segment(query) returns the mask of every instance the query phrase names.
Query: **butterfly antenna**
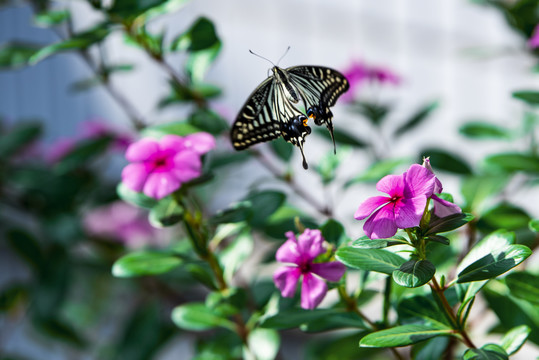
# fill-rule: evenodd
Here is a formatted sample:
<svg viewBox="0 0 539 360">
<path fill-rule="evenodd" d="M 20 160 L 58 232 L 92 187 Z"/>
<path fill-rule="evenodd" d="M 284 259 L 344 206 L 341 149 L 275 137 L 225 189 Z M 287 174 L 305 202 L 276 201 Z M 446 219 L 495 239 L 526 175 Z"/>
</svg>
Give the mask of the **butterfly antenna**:
<svg viewBox="0 0 539 360">
<path fill-rule="evenodd" d="M 280 62 L 286 55 L 290 49 L 291 48 L 289 45 L 284 53 L 279 59 L 277 63 L 277 67 Z"/>
<path fill-rule="evenodd" d="M 249 49 L 249 52 L 254 55 L 265 60 L 269 62 L 274 66 L 276 66 L 272 61 L 256 53 Z"/>
</svg>

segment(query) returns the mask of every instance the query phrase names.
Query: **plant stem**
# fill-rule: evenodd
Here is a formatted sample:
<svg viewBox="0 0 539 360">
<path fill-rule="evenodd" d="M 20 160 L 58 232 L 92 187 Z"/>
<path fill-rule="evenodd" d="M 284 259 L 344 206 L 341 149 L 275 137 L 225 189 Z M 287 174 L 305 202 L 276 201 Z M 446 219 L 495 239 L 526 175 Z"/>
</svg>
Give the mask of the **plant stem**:
<svg viewBox="0 0 539 360">
<path fill-rule="evenodd" d="M 444 289 L 441 288 L 434 276 L 429 284 L 434 291 L 438 297 L 446 314 L 447 314 L 456 328 L 454 329 L 461 335 L 463 343 L 470 348 L 476 348 L 476 347 L 469 337 L 466 331 L 462 325 L 458 320 L 444 293 Z"/>
</svg>

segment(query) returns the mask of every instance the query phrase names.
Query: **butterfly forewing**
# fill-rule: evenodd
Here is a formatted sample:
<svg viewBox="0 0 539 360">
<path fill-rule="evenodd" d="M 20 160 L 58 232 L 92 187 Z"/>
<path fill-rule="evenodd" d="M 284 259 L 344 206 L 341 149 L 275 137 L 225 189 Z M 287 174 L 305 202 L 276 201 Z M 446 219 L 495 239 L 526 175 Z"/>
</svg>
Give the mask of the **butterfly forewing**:
<svg viewBox="0 0 539 360">
<path fill-rule="evenodd" d="M 257 143 L 268 141 L 278 138 L 281 134 L 280 127 L 280 123 L 274 111 L 274 104 L 268 100 L 274 96 L 275 88 L 274 79 L 270 77 L 263 82 L 250 96 L 237 117 L 232 129 L 231 134 L 232 143 L 235 149 L 241 150 Z"/>
</svg>

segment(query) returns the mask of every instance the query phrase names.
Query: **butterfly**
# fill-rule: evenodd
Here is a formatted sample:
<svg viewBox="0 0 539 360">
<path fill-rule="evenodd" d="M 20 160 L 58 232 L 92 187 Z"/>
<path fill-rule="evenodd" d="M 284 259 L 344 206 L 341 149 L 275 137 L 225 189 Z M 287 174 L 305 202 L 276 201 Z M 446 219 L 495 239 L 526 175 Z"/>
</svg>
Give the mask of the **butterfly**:
<svg viewBox="0 0 539 360">
<path fill-rule="evenodd" d="M 336 151 L 332 120 L 333 115 L 330 109 L 336 102 L 339 96 L 346 92 L 349 88 L 349 84 L 346 78 L 339 72 L 328 67 L 304 65 L 291 67 L 284 69 L 274 65 L 271 70 L 272 74 L 253 91 L 240 111 L 231 129 L 231 142 L 236 150 L 242 150 L 255 144 L 272 140 L 281 136 L 288 142 L 300 148 L 304 170 L 309 168 L 305 157 L 303 148 L 305 137 L 311 133 L 311 128 L 308 124 L 308 120 L 312 119 L 316 125 L 320 126 L 325 124 L 329 131 Z M 305 111 L 300 111 L 297 106 L 302 101 Z"/>
</svg>

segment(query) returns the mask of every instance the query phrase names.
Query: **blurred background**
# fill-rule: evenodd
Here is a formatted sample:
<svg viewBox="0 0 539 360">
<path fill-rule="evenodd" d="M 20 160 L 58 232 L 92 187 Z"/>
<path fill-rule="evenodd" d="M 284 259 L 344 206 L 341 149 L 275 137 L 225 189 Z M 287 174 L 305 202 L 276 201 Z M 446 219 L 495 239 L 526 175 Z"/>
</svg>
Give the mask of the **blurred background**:
<svg viewBox="0 0 539 360">
<path fill-rule="evenodd" d="M 347 156 L 337 175 L 345 180 L 366 169 L 375 158 L 406 158 L 418 161 L 427 148 L 448 152 L 465 163 L 477 166 L 486 155 L 499 151 L 522 151 L 530 145 L 525 141 L 490 139 L 479 141 L 461 128 L 472 121 L 485 121 L 509 132 L 517 132 L 525 114 L 533 113 L 528 103 L 510 95 L 516 91 L 538 90 L 537 53 L 528 46 L 529 24 L 515 23 L 503 8 L 487 1 L 450 0 L 306 1 L 193 0 L 180 4 L 177 11 L 160 16 L 147 25 L 150 32 L 163 33 L 167 42 L 188 29 L 200 15 L 212 20 L 223 48 L 203 80 L 221 89 L 221 95 L 210 100 L 212 108 L 230 125 L 253 89 L 267 77 L 271 64 L 248 53 L 249 49 L 275 62 L 291 47 L 279 65 L 283 67 L 306 64 L 329 66 L 346 74 L 358 64 L 399 80 L 365 81 L 356 87 L 352 98 L 385 104 L 391 109 L 380 128 L 368 122 L 359 122 L 351 101 L 338 102 L 333 109 L 335 127 L 364 141 L 381 142 L 377 154 L 358 154 L 338 145 L 337 150 Z M 99 164 L 106 186 L 84 173 L 73 173 L 73 183 L 57 186 L 72 190 L 75 197 L 86 191 L 94 199 L 85 205 L 56 203 L 58 215 L 50 218 L 45 227 L 60 239 L 87 236 L 97 238 L 107 261 L 90 256 L 85 268 L 71 274 L 70 280 L 42 273 L 40 283 L 53 287 L 29 288 L 22 286 L 40 269 L 38 264 L 56 251 L 35 255 L 35 249 L 16 249 L 24 258 L 16 257 L 9 244 L 30 236 L 24 231 L 39 228 L 32 219 L 25 223 L 26 206 L 44 213 L 52 211 L 49 203 L 41 209 L 29 198 L 21 207 L 5 211 L 0 225 L 7 238 L 0 245 L 0 288 L 14 290 L 2 298 L 6 316 L 0 316 L 0 354 L 21 354 L 13 359 L 145 359 L 156 353 L 156 359 L 190 358 L 190 342 L 169 340 L 175 332 L 152 316 L 162 308 L 151 301 L 140 307 L 128 301 L 130 308 L 106 303 L 123 304 L 135 285 L 148 293 L 163 292 L 177 302 L 176 294 L 154 282 L 132 284 L 119 279 L 106 279 L 107 268 L 123 249 L 145 246 L 150 237 L 158 247 L 170 243 L 171 235 L 161 229 L 156 241 L 155 228 L 127 223 L 119 234 L 117 229 L 96 229 L 87 213 L 114 199 L 126 144 L 137 136 L 130 118 L 133 113 L 152 125 L 181 120 L 192 112 L 191 106 L 159 106 L 170 92 L 169 74 L 138 47 L 132 46 L 120 32 L 111 33 L 100 49 L 88 49 L 88 57 L 105 57 L 109 63 L 128 64 L 129 71 L 119 71 L 108 79 L 108 86 L 90 86 L 94 70 L 81 54 L 67 51 L 45 58 L 32 66 L 7 67 L 8 55 L 0 53 L 0 116 L 3 130 L 36 121 L 43 125 L 40 143 L 23 155 L 32 158 L 43 156 L 54 163 L 75 140 L 95 139 L 106 133 L 107 144 L 92 144 L 116 150 Z M 0 44 L 52 44 L 66 36 L 62 27 L 56 30 L 33 20 L 43 2 L 0 1 Z M 245 162 L 233 168 L 218 168 L 217 186 L 206 197 L 212 213 L 241 198 L 242 191 L 258 181 L 265 185 L 268 170 L 258 162 Z M 312 193 L 317 200 L 332 198 L 335 215 L 345 223 L 352 239 L 361 235 L 361 226 L 351 218 L 361 199 L 376 192 L 371 184 L 357 186 L 345 199 L 336 187 L 326 187 L 326 193 Z M 19 315 L 15 299 L 37 292 L 48 299 L 43 314 L 67 298 L 71 298 L 59 319 L 78 319 L 77 331 L 60 321 Z M 81 32 L 103 21 L 97 11 L 85 1 L 50 2 L 51 10 L 70 9 L 74 33 Z M 521 186 L 518 176 L 506 198 L 533 218 L 539 218 L 539 188 Z M 305 146 L 307 159 L 317 165 L 333 146 L 322 137 L 311 136 Z M 302 171 L 299 151 L 294 150 L 290 165 L 305 190 L 318 188 L 320 180 Z M 145 216 L 119 206 L 93 215 L 96 225 L 118 214 L 118 222 Z M 422 110 L 429 116 L 404 137 L 388 137 L 385 129 L 397 129 Z M 444 186 L 460 204 L 464 199 L 458 191 L 458 172 L 444 172 Z M 25 172 L 15 179 L 24 185 L 36 179 L 49 184 L 41 172 Z M 166 62 L 179 72 L 188 55 L 175 53 L 166 56 Z M 51 272 L 70 272 L 68 251 L 56 261 L 61 266 Z M 146 338 L 146 349 L 133 356 L 126 349 Z M 42 330 L 66 341 L 50 342 L 29 323 Z M 66 226 L 78 214 L 86 220 L 73 228 Z M 129 113 L 110 89 L 131 104 Z M 232 147 L 222 138 L 220 146 L 228 150 Z M 305 212 L 316 214 L 304 201 Z M 76 252 L 94 252 L 83 246 Z M 46 284 L 51 278 L 62 284 Z M 95 311 L 101 314 L 99 319 L 92 318 Z M 102 241 L 113 236 L 117 242 Z M 108 288 L 102 297 L 100 286 Z M 56 246 L 65 250 L 61 239 Z M 520 1 L 537 7 L 533 1 Z M 55 191 L 50 196 L 63 196 Z"/>
</svg>

